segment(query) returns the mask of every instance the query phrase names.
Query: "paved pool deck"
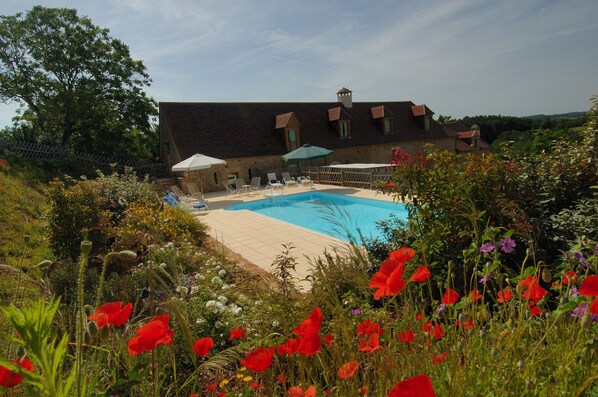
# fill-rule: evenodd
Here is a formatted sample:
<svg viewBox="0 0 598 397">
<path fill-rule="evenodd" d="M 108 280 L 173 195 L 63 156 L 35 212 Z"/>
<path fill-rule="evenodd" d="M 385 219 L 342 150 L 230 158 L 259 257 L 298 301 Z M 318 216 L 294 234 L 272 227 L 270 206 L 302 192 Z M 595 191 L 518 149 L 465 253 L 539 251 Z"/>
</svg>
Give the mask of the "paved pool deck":
<svg viewBox="0 0 598 397">
<path fill-rule="evenodd" d="M 297 259 L 296 276 L 299 280 L 303 279 L 308 275 L 314 259 L 320 256 L 325 252 L 346 252 L 348 244 L 342 240 L 305 228 L 297 226 L 247 210 L 228 211 L 224 209 L 238 203 L 264 199 L 271 193 L 268 188 L 250 194 L 234 195 L 228 195 L 224 192 L 206 193 L 205 197 L 208 201 L 210 210 L 196 217 L 209 226 L 209 235 L 214 239 L 252 264 L 268 272 L 272 269 L 272 264 L 276 258 L 283 250 L 282 245 L 290 243 L 295 247 L 290 253 Z M 327 192 L 349 196 L 366 198 L 392 202 L 392 198 L 372 190 L 314 184 L 315 191 Z M 310 191 L 310 187 L 298 186 L 284 188 L 283 192 L 284 196 Z M 300 285 L 307 287 L 309 283 L 301 282 Z"/>
</svg>

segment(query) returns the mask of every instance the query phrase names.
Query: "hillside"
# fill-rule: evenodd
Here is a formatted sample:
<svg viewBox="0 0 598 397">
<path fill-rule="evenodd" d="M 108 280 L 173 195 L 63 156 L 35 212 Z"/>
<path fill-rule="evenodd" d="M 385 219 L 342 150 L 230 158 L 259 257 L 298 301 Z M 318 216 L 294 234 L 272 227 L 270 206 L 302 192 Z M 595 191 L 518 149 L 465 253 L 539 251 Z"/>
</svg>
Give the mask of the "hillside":
<svg viewBox="0 0 598 397">
<path fill-rule="evenodd" d="M 535 120 L 544 119 L 548 118 L 548 119 L 552 120 L 569 119 L 583 117 L 586 115 L 586 112 L 567 112 L 569 113 L 555 114 L 548 115 L 544 114 L 539 114 L 535 115 L 525 116 L 522 118 Z"/>
</svg>

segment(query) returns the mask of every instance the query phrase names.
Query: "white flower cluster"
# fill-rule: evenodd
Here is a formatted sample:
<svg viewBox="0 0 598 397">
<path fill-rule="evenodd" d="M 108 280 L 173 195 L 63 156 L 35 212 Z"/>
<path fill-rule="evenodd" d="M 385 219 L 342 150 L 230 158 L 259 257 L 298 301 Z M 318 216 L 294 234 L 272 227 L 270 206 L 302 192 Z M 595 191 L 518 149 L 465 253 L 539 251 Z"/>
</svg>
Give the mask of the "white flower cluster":
<svg viewBox="0 0 598 397">
<path fill-rule="evenodd" d="M 189 293 L 189 289 L 187 287 L 183 286 L 179 286 L 176 288 L 176 292 L 181 294 L 183 295 L 187 295 Z"/>
</svg>

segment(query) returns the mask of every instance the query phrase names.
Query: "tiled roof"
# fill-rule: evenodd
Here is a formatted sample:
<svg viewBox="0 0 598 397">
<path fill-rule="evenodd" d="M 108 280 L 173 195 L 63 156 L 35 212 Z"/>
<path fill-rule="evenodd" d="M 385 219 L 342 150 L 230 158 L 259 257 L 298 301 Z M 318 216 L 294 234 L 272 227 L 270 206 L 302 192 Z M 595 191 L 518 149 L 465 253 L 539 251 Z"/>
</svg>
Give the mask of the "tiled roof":
<svg viewBox="0 0 598 397">
<path fill-rule="evenodd" d="M 427 131 L 422 128 L 412 114 L 412 101 L 402 102 L 356 102 L 348 109 L 338 102 L 303 103 L 299 102 L 281 103 L 160 103 L 160 123 L 166 123 L 181 158 L 186 158 L 196 153 L 200 153 L 219 158 L 236 158 L 269 155 L 281 155 L 287 152 L 284 134 L 275 128 L 277 124 L 276 116 L 293 113 L 300 125 L 300 144 L 311 144 L 332 149 L 390 143 L 398 143 L 405 141 L 441 139 L 447 136 L 443 127 L 433 121 L 431 130 Z M 337 132 L 335 122 L 329 121 L 329 109 L 339 108 L 351 118 L 351 139 L 340 139 Z M 383 106 L 394 114 L 393 127 L 393 134 L 384 134 L 379 123 L 372 118 L 371 107 Z"/>
<path fill-rule="evenodd" d="M 467 152 L 471 152 L 475 149 L 463 141 L 459 139 L 457 139 L 456 142 L 456 148 L 457 152 L 462 153 Z"/>
<path fill-rule="evenodd" d="M 475 136 L 475 132 L 471 130 L 467 131 L 464 131 L 458 132 L 458 137 L 462 139 L 467 138 L 471 138 Z"/>
<path fill-rule="evenodd" d="M 416 117 L 427 115 L 433 115 L 434 113 L 424 104 L 420 105 L 415 105 L 411 108 L 413 116 Z"/>
<path fill-rule="evenodd" d="M 374 119 L 378 119 L 386 117 L 394 117 L 394 114 L 385 107 L 386 106 L 380 105 L 382 106 L 376 106 L 371 108 L 372 118 Z"/>
<path fill-rule="evenodd" d="M 275 129 L 283 128 L 287 127 L 288 124 L 293 115 L 293 112 L 289 112 L 284 114 L 278 115 L 276 117 L 276 124 Z"/>
</svg>

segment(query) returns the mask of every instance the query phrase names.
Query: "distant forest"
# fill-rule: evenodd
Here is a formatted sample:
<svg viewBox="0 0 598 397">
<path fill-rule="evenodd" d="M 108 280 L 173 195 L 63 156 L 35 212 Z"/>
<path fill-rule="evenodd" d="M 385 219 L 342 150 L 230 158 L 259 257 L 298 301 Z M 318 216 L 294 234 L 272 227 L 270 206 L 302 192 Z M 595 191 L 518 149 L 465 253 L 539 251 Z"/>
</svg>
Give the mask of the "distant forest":
<svg viewBox="0 0 598 397">
<path fill-rule="evenodd" d="M 456 122 L 468 127 L 475 124 L 479 125 L 481 138 L 492 145 L 493 149 L 499 153 L 506 145 L 510 146 L 511 153 L 522 156 L 543 151 L 549 151 L 554 143 L 562 139 L 573 140 L 581 140 L 579 130 L 587 121 L 587 115 L 583 112 L 571 112 L 562 114 L 548 115 L 537 115 L 521 117 L 494 115 L 467 116 L 461 119 L 453 119 L 449 116 L 439 116 L 438 122 Z"/>
</svg>

